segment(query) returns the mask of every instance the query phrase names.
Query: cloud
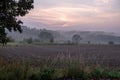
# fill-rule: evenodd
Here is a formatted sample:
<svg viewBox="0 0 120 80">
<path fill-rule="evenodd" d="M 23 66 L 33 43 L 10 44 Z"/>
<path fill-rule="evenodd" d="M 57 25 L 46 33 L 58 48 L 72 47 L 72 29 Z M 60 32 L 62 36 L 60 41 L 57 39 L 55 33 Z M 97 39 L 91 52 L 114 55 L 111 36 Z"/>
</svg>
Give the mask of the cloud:
<svg viewBox="0 0 120 80">
<path fill-rule="evenodd" d="M 113 26 L 118 26 L 120 25 L 119 21 L 120 17 L 120 9 L 119 11 L 120 5 L 119 7 L 120 0 L 63 0 L 50 0 L 52 1 L 44 0 L 35 0 L 35 6 L 34 10 L 32 10 L 29 14 L 24 17 L 20 18 L 23 20 L 28 24 L 30 23 L 32 26 L 35 25 L 39 26 L 40 24 L 44 25 L 48 27 L 50 26 L 55 27 L 62 27 L 79 26 L 93 26 L 97 27 L 99 25 L 106 27 L 107 25 L 107 27 L 112 25 Z"/>
</svg>

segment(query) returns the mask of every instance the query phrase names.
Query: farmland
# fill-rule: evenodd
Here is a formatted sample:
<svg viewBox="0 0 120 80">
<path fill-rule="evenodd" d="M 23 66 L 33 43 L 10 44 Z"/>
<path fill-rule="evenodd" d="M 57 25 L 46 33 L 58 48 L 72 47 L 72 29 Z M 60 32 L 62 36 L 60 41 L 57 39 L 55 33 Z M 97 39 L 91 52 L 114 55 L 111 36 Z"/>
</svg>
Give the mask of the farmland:
<svg viewBox="0 0 120 80">
<path fill-rule="evenodd" d="M 119 80 L 120 76 L 120 71 L 119 73 L 120 65 L 120 45 L 101 45 L 85 44 L 82 44 L 78 45 L 16 45 L 15 47 L 15 45 L 3 47 L 1 45 L 0 50 L 0 79 L 3 80 L 70 80 L 68 79 L 73 80 L 99 80 L 101 79 L 106 80 L 106 78 L 110 80 L 113 79 Z"/>
<path fill-rule="evenodd" d="M 49 64 L 53 62 L 54 63 L 58 63 L 58 62 L 62 64 L 62 60 L 64 63 L 64 61 L 69 60 L 77 62 L 84 63 L 86 65 L 91 65 L 95 64 L 99 65 L 103 65 L 111 67 L 120 67 L 120 45 L 88 45 L 83 44 L 79 45 L 42 45 L 38 46 L 34 45 L 30 46 L 12 46 L 4 47 L 0 47 L 0 56 L 5 58 L 7 60 L 16 60 L 22 62 L 27 62 L 33 65 L 38 66 L 44 63 Z M 56 64 L 59 65 L 60 67 L 60 64 Z"/>
</svg>

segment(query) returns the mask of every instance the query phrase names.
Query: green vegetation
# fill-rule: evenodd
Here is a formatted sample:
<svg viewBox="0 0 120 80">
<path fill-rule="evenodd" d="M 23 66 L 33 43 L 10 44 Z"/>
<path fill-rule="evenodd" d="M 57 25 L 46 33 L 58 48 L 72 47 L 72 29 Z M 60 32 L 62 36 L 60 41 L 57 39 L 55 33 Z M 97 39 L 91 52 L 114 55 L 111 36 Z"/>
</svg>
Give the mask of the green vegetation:
<svg viewBox="0 0 120 80">
<path fill-rule="evenodd" d="M 16 61 L 10 62 L 10 61 L 8 62 L 3 59 L 1 59 L 0 62 L 0 80 L 64 80 L 68 79 L 73 80 L 77 79 L 84 80 L 89 80 L 94 79 L 92 80 L 100 79 L 98 80 L 103 79 L 114 79 L 119 80 L 120 78 L 120 71 L 118 70 L 105 69 L 98 67 L 86 67 L 79 64 L 74 64 L 70 63 L 66 66 L 57 68 L 59 67 L 55 66 L 51 66 L 47 65 L 47 67 L 45 64 L 40 67 L 35 67 L 31 66 L 28 64 L 29 65 L 18 63 L 14 62 Z"/>
<path fill-rule="evenodd" d="M 53 68 L 45 67 L 47 68 L 43 68 L 41 69 L 36 73 L 32 74 L 29 78 L 31 80 L 51 80 L 55 79 L 56 70 Z"/>
<path fill-rule="evenodd" d="M 16 17 L 20 16 L 18 17 L 23 16 L 24 16 L 29 13 L 29 9 L 30 11 L 33 7 L 33 0 L 1 0 L 0 3 L 0 43 L 3 43 L 1 44 L 6 45 L 7 43 L 8 38 L 7 37 L 6 29 L 11 32 L 11 31 L 15 31 L 22 32 L 21 25 L 22 27 L 23 22 Z"/>
</svg>

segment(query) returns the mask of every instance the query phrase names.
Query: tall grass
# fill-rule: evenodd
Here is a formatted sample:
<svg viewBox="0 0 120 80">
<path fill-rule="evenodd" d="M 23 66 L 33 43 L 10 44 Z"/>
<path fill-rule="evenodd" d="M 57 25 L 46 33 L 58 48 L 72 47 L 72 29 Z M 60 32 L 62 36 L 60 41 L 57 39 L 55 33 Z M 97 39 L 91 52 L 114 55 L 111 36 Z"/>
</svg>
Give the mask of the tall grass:
<svg viewBox="0 0 120 80">
<path fill-rule="evenodd" d="M 67 55 L 57 55 L 56 58 L 50 57 L 43 61 L 43 64 L 42 62 L 41 66 L 34 67 L 28 64 L 24 63 L 20 63 L 13 61 L 6 61 L 6 59 L 0 59 L 0 80 L 68 80 L 66 79 L 74 80 L 78 79 L 79 80 L 91 80 L 91 79 L 95 80 L 106 79 L 113 79 L 120 80 L 120 71 L 119 69 L 115 70 L 106 68 L 105 67 L 103 68 L 99 66 L 93 65 L 95 66 L 86 66 L 84 63 L 84 59 L 80 59 L 76 60 L 74 58 L 70 58 L 73 56 L 69 54 Z"/>
</svg>

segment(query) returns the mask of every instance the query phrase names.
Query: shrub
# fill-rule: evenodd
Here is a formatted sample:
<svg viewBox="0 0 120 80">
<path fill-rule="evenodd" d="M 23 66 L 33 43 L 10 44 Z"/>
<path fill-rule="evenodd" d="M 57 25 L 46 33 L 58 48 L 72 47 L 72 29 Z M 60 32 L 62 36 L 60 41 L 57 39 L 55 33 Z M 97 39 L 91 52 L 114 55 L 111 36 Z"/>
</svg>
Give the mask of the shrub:
<svg viewBox="0 0 120 80">
<path fill-rule="evenodd" d="M 114 42 L 113 41 L 109 41 L 108 44 L 110 45 L 114 45 Z"/>
<path fill-rule="evenodd" d="M 13 64 L 9 64 L 11 65 L 7 65 L 0 68 L 0 80 L 24 80 L 26 78 L 27 74 L 26 72 L 28 72 L 24 70 L 27 70 L 23 68 L 25 67 L 19 65 Z"/>
<path fill-rule="evenodd" d="M 91 70 L 88 68 L 83 67 L 81 63 L 81 65 L 77 63 L 68 63 L 68 65 L 65 65 L 67 66 L 57 68 L 57 66 L 53 66 L 56 68 L 54 68 L 48 65 L 49 67 L 44 67 L 44 68 L 42 67 L 39 69 L 35 67 L 33 68 L 28 65 L 15 63 L 16 62 L 7 62 L 4 60 L 0 59 L 0 80 L 70 80 L 68 79 L 73 80 L 88 80 L 88 78 L 91 79 L 98 80 L 107 78 L 110 79 L 114 79 L 119 80 L 120 78 L 120 71 L 115 70 L 111 70 L 109 71 L 99 67 L 92 67 L 92 70 Z M 43 65 L 45 66 L 45 64 Z M 90 70 L 87 70 L 88 69 Z"/>
<path fill-rule="evenodd" d="M 89 76 L 91 77 L 89 78 L 96 78 L 94 79 L 104 78 L 105 76 L 105 74 L 104 69 L 100 68 L 96 68 L 92 70 Z"/>
<path fill-rule="evenodd" d="M 15 42 L 15 38 L 14 40 L 10 35 L 8 38 L 8 42 Z"/>
<path fill-rule="evenodd" d="M 30 80 L 52 80 L 56 77 L 54 76 L 55 74 L 55 70 L 52 68 L 42 68 L 44 69 L 40 69 L 40 71 L 30 76 Z"/>
<path fill-rule="evenodd" d="M 71 65 L 63 69 L 63 74 L 65 78 L 69 78 L 74 79 L 79 78 L 83 79 L 87 79 L 88 78 L 88 74 L 83 70 L 85 69 L 78 65 Z"/>
<path fill-rule="evenodd" d="M 108 79 L 109 78 L 113 78 L 120 79 L 120 72 L 118 71 L 117 71 L 111 70 L 113 71 L 109 71 L 107 74 Z"/>
<path fill-rule="evenodd" d="M 33 43 L 33 39 L 31 37 L 27 39 L 24 39 L 23 42 L 25 42 L 29 44 L 32 44 Z"/>
<path fill-rule="evenodd" d="M 28 65 L 24 65 L 17 63 L 13 61 L 9 62 L 6 60 L 0 58 L 0 80 L 26 80 L 28 76 L 28 71 L 30 71 L 30 67 L 29 69 Z"/>
</svg>

